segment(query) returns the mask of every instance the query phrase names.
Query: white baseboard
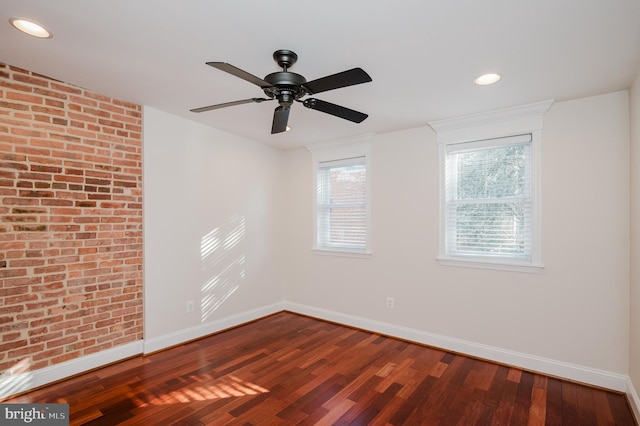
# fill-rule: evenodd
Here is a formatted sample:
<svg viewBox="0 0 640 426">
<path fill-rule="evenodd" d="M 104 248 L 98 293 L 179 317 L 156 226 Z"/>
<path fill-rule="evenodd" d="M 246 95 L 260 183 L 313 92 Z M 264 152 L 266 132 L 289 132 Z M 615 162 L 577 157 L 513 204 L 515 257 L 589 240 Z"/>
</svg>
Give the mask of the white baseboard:
<svg viewBox="0 0 640 426">
<path fill-rule="evenodd" d="M 255 320 L 285 310 L 427 345 L 533 371 L 626 393 L 636 418 L 640 420 L 640 399 L 629 377 L 625 375 L 590 368 L 458 339 L 324 309 L 285 301 L 248 311 L 151 339 L 137 341 L 42 369 L 33 371 L 21 372 L 0 378 L 0 400 L 68 377 L 140 354 L 146 354 L 170 347 Z"/>
<path fill-rule="evenodd" d="M 20 371 L 18 367 L 12 372 L 8 372 L 6 376 L 0 376 L 0 401 L 14 395 L 63 379 L 137 355 L 146 354 L 189 341 L 279 312 L 284 309 L 282 302 L 234 315 L 215 321 L 203 324 L 153 339 L 141 340 L 44 368 L 28 372 L 28 365 L 23 366 L 26 371 Z"/>
<path fill-rule="evenodd" d="M 71 360 L 58 364 L 33 371 L 17 371 L 4 377 L 0 377 L 0 400 L 16 394 L 20 393 L 81 373 L 115 362 L 125 359 L 129 357 L 141 354 L 143 346 L 142 339 L 134 342 L 126 344 Z M 25 370 L 29 368 L 25 365 Z"/>
<path fill-rule="evenodd" d="M 144 353 L 147 354 L 196 339 L 233 327 L 282 311 L 284 309 L 283 303 L 279 302 L 267 306 L 244 312 L 217 320 L 201 324 L 185 329 L 150 339 L 145 339 L 144 344 Z"/>
<path fill-rule="evenodd" d="M 640 423 L 640 399 L 636 391 L 630 378 L 627 378 L 627 384 L 626 393 L 637 423 Z"/>
<path fill-rule="evenodd" d="M 525 369 L 621 392 L 626 392 L 628 388 L 628 376 L 559 361 L 458 339 L 400 326 L 305 305 L 288 302 L 284 302 L 284 308 L 289 311 L 359 328 L 439 348 Z"/>
</svg>

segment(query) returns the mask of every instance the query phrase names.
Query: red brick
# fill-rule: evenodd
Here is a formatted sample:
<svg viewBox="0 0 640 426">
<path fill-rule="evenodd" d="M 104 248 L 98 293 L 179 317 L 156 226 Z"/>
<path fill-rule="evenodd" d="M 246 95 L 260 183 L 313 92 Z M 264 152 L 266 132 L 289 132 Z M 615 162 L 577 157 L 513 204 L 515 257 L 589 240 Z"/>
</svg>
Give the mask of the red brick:
<svg viewBox="0 0 640 426">
<path fill-rule="evenodd" d="M 23 93 L 17 92 L 12 92 L 8 91 L 5 95 L 6 99 L 35 104 L 42 104 L 44 99 L 40 96 Z"/>
<path fill-rule="evenodd" d="M 0 278 L 4 278 L 2 279 L 8 278 L 26 276 L 27 274 L 27 270 L 23 268 L 19 269 L 0 269 Z"/>
<path fill-rule="evenodd" d="M 24 321 L 13 321 L 13 322 L 1 325 L 0 328 L 0 333 L 11 332 L 15 332 L 15 330 L 23 330 L 28 329 L 29 325 L 28 322 Z M 0 352 L 2 352 L 1 349 Z"/>
<path fill-rule="evenodd" d="M 64 352 L 62 348 L 54 348 L 56 349 L 51 349 L 44 351 L 35 352 L 32 356 L 32 360 L 34 361 L 38 361 L 44 359 L 48 360 L 47 365 L 48 365 L 55 356 L 59 355 Z"/>
<path fill-rule="evenodd" d="M 84 90 L 86 91 L 82 94 L 88 98 L 93 99 L 104 102 L 108 102 L 109 103 L 113 101 L 109 97 L 93 92 Z"/>
<path fill-rule="evenodd" d="M 35 294 L 22 294 L 22 295 L 6 297 L 4 299 L 5 304 L 9 305 L 16 304 L 20 304 L 37 300 L 39 296 Z"/>
<path fill-rule="evenodd" d="M 32 285 L 39 284 L 43 281 L 41 276 L 36 276 L 34 277 L 18 278 L 4 279 L 4 288 L 0 288 L 0 295 L 2 295 L 5 291 L 7 295 L 9 291 L 16 292 L 13 294 L 19 294 L 23 292 L 27 293 L 27 286 Z"/>
<path fill-rule="evenodd" d="M 26 267 L 40 266 L 44 265 L 45 261 L 44 259 L 36 259 L 30 258 L 32 259 L 22 259 L 14 260 L 9 263 L 9 267 L 13 268 Z"/>
<path fill-rule="evenodd" d="M 3 221 L 8 222 L 34 222 L 38 221 L 38 216 L 18 215 L 14 216 L 10 215 L 7 215 L 2 218 Z"/>
<path fill-rule="evenodd" d="M 63 274 L 46 275 L 42 276 L 42 282 L 45 283 L 54 283 L 61 282 L 66 278 L 66 274 L 62 273 Z"/>
<path fill-rule="evenodd" d="M 29 110 L 29 106 L 20 103 L 12 102 L 8 102 L 1 100 L 0 101 L 0 108 L 11 109 L 18 110 L 22 110 L 24 111 Z"/>
<path fill-rule="evenodd" d="M 22 335 L 22 333 L 20 332 L 17 332 L 13 333 L 8 333 L 4 334 L 2 341 L 5 342 L 13 341 L 19 339 Z"/>
<path fill-rule="evenodd" d="M 11 115 L 0 116 L 0 275 L 0 314 L 12 319 L 0 324 L 0 343 L 22 342 L 29 333 L 26 345 L 0 352 L 0 366 L 16 364 L 23 356 L 31 356 L 33 368 L 42 368 L 142 338 L 142 281 L 141 262 L 142 176 L 141 107 L 82 89 L 14 67 L 4 68 L 0 66 L 0 103 Z"/>
<path fill-rule="evenodd" d="M 20 146 L 16 147 L 16 149 L 17 154 L 18 153 L 30 155 L 43 156 L 49 156 L 51 152 L 49 149 L 42 148 L 38 148 L 31 146 Z"/>
<path fill-rule="evenodd" d="M 14 358 L 21 358 L 26 356 L 30 356 L 33 353 L 42 350 L 44 347 L 44 345 L 34 345 L 36 346 L 29 345 L 31 346 L 24 347 L 16 350 L 10 351 L 9 350 L 8 356 Z"/>
<path fill-rule="evenodd" d="M 19 191 L 19 196 L 22 197 L 32 197 L 45 198 L 54 197 L 54 194 L 55 195 L 53 191 L 47 191 L 27 190 L 21 190 L 23 191 Z"/>
<path fill-rule="evenodd" d="M 46 345 L 48 349 L 49 348 L 52 348 L 64 345 L 78 341 L 79 337 L 75 335 L 73 336 L 64 337 L 62 338 L 48 341 Z"/>
<path fill-rule="evenodd" d="M 29 326 L 31 326 L 30 331 L 29 329 L 28 334 L 30 337 L 35 336 L 46 334 L 48 334 L 49 330 L 48 327 L 38 327 L 39 324 L 34 325 L 33 323 Z"/>
<path fill-rule="evenodd" d="M 49 82 L 47 79 L 43 78 L 38 78 L 34 77 L 35 74 L 28 75 L 24 75 L 14 74 L 14 80 L 20 82 L 27 83 L 32 85 L 36 85 L 44 87 L 48 87 L 49 86 Z"/>
<path fill-rule="evenodd" d="M 11 314 L 15 314 L 24 311 L 24 306 L 0 306 L 0 315 Z"/>
<path fill-rule="evenodd" d="M 28 342 L 26 339 L 25 340 L 15 341 L 7 343 L 1 344 L 0 345 L 0 352 L 5 352 L 18 348 L 22 347 L 27 346 Z"/>
<path fill-rule="evenodd" d="M 64 100 L 68 99 L 68 97 L 66 94 L 57 92 L 56 91 L 43 89 L 38 87 L 33 90 L 34 93 L 42 95 L 46 97 L 59 99 Z"/>
</svg>

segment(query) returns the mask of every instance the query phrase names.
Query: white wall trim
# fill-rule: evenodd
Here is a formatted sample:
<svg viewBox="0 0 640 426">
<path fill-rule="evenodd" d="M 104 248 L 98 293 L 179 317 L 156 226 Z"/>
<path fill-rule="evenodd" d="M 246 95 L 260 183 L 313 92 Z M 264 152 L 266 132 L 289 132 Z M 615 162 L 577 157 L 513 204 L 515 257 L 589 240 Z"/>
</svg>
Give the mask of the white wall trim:
<svg viewBox="0 0 640 426">
<path fill-rule="evenodd" d="M 439 263 L 446 266 L 481 267 L 486 269 L 507 270 L 523 272 L 539 272 L 543 264 L 541 247 L 542 225 L 542 176 L 542 132 L 544 116 L 554 101 L 545 101 L 536 103 L 431 122 L 428 124 L 436 131 L 439 148 L 439 186 L 440 190 L 439 205 Z M 531 154 L 531 261 L 518 267 L 514 264 L 508 265 L 496 263 L 495 259 L 490 260 L 476 256 L 454 257 L 447 246 L 447 231 L 448 227 L 446 173 L 447 158 L 451 151 L 463 146 L 459 144 L 473 142 L 474 146 L 497 146 L 503 143 L 527 143 L 526 137 L 530 137 Z"/>
<path fill-rule="evenodd" d="M 427 345 L 452 351 L 528 370 L 609 389 L 621 392 L 626 392 L 630 384 L 628 376 L 541 357 L 454 338 L 378 321 L 291 302 L 284 302 L 285 309 L 289 311 L 359 328 Z"/>
<path fill-rule="evenodd" d="M 636 419 L 640 419 L 640 400 L 631 380 L 628 376 L 494 347 L 365 318 L 296 303 L 284 301 L 234 315 L 145 341 L 141 340 L 37 370 L 0 377 L 0 400 L 26 391 L 134 356 L 154 352 L 268 316 L 284 310 L 415 342 L 541 373 L 626 393 Z"/>
<path fill-rule="evenodd" d="M 304 146 L 314 155 L 315 161 L 330 161 L 339 158 L 346 158 L 363 155 L 369 152 L 371 143 L 375 135 L 374 133 L 367 133 L 362 135 L 346 138 L 319 142 L 308 144 Z"/>
<path fill-rule="evenodd" d="M 626 393 L 633 412 L 635 417 L 636 422 L 640 422 L 640 398 L 637 392 L 634 387 L 630 377 L 627 377 L 627 382 Z"/>
<path fill-rule="evenodd" d="M 142 340 L 133 342 L 81 357 L 33 371 L 18 372 L 0 378 L 0 400 L 12 395 L 20 393 L 66 378 L 128 358 L 142 353 L 143 345 Z"/>
<path fill-rule="evenodd" d="M 347 160 L 361 157 L 365 157 L 366 171 L 366 237 L 364 253 L 370 255 L 372 251 L 371 243 L 372 243 L 372 185 L 372 141 L 375 133 L 369 133 L 359 136 L 336 140 L 320 142 L 304 146 L 312 153 L 314 187 L 318 189 L 318 175 L 321 163 L 342 160 Z M 335 255 L 344 256 L 345 252 L 344 247 L 334 249 L 327 247 L 319 247 L 319 242 L 320 238 L 318 226 L 314 226 L 314 240 L 312 249 L 315 254 Z M 313 223 L 318 224 L 318 199 L 319 193 L 314 197 L 313 206 Z M 321 254 L 320 250 L 325 250 Z"/>
<path fill-rule="evenodd" d="M 517 262 L 509 263 L 505 261 L 503 262 L 495 262 L 490 259 L 480 261 L 472 259 L 458 259 L 438 256 L 437 259 L 440 265 L 447 266 L 463 267 L 485 269 L 532 273 L 540 273 L 544 269 L 544 265 L 539 263 L 523 263 Z"/>
<path fill-rule="evenodd" d="M 528 131 L 542 129 L 543 125 L 543 117 L 552 104 L 552 100 L 546 101 L 463 116 L 429 122 L 429 126 L 437 133 L 438 144 L 457 143 L 493 138 L 521 133 L 523 130 Z"/>
<path fill-rule="evenodd" d="M 144 354 L 148 354 L 154 352 L 206 336 L 233 327 L 285 310 L 281 301 L 273 304 L 251 310 L 219 319 L 214 321 L 208 322 L 150 339 L 144 340 Z"/>
<path fill-rule="evenodd" d="M 28 391 L 51 383 L 138 355 L 146 354 L 160 350 L 192 340 L 255 320 L 284 310 L 283 303 L 279 302 L 270 305 L 241 313 L 148 340 L 140 340 L 113 348 L 33 371 L 16 371 L 0 377 L 0 401 L 14 395 Z"/>
</svg>

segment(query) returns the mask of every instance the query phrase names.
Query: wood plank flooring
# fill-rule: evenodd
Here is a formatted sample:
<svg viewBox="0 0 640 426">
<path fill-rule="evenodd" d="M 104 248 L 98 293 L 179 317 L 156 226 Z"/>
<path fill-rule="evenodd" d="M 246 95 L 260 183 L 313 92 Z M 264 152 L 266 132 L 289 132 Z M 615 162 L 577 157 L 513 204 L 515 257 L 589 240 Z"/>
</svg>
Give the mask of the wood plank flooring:
<svg viewBox="0 0 640 426">
<path fill-rule="evenodd" d="M 246 325 L 145 357 L 137 357 L 25 394 L 6 402 L 70 403 L 71 425 L 435 425 L 636 425 L 625 395 L 568 382 L 403 341 L 286 312 L 282 312 Z"/>
</svg>

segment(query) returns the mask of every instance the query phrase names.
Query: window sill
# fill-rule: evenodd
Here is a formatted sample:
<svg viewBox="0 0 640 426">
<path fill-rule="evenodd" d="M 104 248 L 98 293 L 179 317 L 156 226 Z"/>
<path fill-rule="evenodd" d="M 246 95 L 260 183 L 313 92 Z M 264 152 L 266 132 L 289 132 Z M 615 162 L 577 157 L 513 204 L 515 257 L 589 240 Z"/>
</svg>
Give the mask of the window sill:
<svg viewBox="0 0 640 426">
<path fill-rule="evenodd" d="M 327 256 L 349 257 L 358 258 L 364 258 L 368 259 L 372 256 L 371 252 L 352 251 L 341 249 L 343 250 L 337 249 L 329 249 L 313 248 L 312 251 L 313 254 Z"/>
<path fill-rule="evenodd" d="M 438 257 L 437 259 L 440 265 L 447 266 L 461 267 L 485 269 L 532 273 L 540 273 L 544 267 L 543 264 L 519 262 L 511 262 L 495 260 L 479 259 L 477 260 L 446 257 Z"/>
</svg>

